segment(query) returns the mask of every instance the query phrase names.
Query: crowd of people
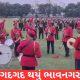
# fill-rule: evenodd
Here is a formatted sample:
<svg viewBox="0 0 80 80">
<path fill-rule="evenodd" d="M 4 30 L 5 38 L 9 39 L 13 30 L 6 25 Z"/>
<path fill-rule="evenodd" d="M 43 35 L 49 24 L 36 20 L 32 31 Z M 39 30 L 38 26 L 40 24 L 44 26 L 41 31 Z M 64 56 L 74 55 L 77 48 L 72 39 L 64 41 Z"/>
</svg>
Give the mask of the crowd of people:
<svg viewBox="0 0 80 80">
<path fill-rule="evenodd" d="M 74 31 L 75 29 L 78 33 L 78 35 L 80 35 L 80 18 L 58 18 L 54 17 L 50 18 L 37 18 L 31 17 L 27 19 L 25 18 L 21 18 L 17 20 L 14 20 L 13 22 L 13 26 L 11 30 L 10 34 L 9 34 L 13 41 L 15 45 L 14 47 L 14 51 L 15 57 L 18 57 L 19 55 L 19 53 L 23 53 L 23 55 L 21 59 L 21 62 L 22 70 L 35 70 L 35 66 L 39 65 L 37 63 L 36 57 L 37 58 L 41 58 L 43 53 L 42 52 L 41 48 L 39 47 L 41 47 L 37 41 L 35 40 L 38 39 L 42 39 L 40 38 L 45 39 L 46 37 L 47 48 L 47 52 L 46 50 L 47 55 L 50 54 L 50 49 L 51 47 L 52 54 L 56 54 L 54 52 L 54 48 L 55 40 L 59 40 L 60 38 L 59 33 L 62 32 L 62 40 L 59 41 L 61 41 L 63 46 L 64 46 L 65 52 L 65 57 L 69 57 L 70 56 L 69 54 L 69 50 L 70 50 L 67 45 L 67 41 L 71 38 L 74 37 Z M 76 41 L 73 46 L 74 46 L 75 50 L 75 69 L 80 69 L 80 36 L 78 36 L 76 39 Z M 4 44 L 5 41 L 8 35 L 5 28 L 4 23 L 5 25 L 5 19 L 4 21 L 0 22 L 0 43 L 3 44 Z M 23 36 L 23 31 L 27 32 L 26 33 L 26 39 L 24 40 L 22 40 Z"/>
</svg>

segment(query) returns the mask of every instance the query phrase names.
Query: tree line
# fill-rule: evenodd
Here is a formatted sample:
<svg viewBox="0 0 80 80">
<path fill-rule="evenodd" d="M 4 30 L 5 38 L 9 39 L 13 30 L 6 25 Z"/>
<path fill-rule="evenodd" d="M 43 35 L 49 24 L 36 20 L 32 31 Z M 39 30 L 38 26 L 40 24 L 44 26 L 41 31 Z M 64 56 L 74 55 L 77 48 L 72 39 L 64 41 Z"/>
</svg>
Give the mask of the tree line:
<svg viewBox="0 0 80 80">
<path fill-rule="evenodd" d="M 55 16 L 57 14 L 61 14 L 62 12 L 65 13 L 66 18 L 67 17 L 80 17 L 80 2 L 79 2 L 76 4 L 72 3 L 68 4 L 65 8 L 61 7 L 62 6 L 54 5 L 54 6 L 50 4 L 39 4 L 37 10 L 37 12 L 36 12 L 35 8 L 34 10 L 33 7 L 29 4 L 24 4 L 22 5 L 18 3 L 15 4 L 5 3 L 0 2 L 0 16 L 6 16 L 4 17 L 13 16 L 21 16 L 29 14 L 29 13 L 34 14 L 36 13 L 37 14 L 47 14 L 45 15 L 53 14 Z"/>
</svg>

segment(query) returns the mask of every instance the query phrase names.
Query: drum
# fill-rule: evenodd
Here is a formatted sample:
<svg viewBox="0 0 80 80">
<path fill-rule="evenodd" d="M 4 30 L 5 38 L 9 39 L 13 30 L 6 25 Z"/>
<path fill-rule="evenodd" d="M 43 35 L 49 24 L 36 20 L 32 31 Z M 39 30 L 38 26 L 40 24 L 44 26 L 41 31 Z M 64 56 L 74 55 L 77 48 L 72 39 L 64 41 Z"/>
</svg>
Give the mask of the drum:
<svg viewBox="0 0 80 80">
<path fill-rule="evenodd" d="M 12 50 L 10 49 L 11 48 L 5 45 L 1 44 L 0 47 L 0 65 L 3 64 L 4 65 L 9 63 L 12 57 Z"/>
<path fill-rule="evenodd" d="M 7 39 L 4 44 L 8 46 L 12 49 L 14 48 L 14 43 L 12 39 Z"/>
<path fill-rule="evenodd" d="M 67 43 L 67 47 L 70 49 L 74 49 L 74 46 L 73 46 L 76 40 L 75 38 L 72 38 L 68 39 Z"/>
</svg>

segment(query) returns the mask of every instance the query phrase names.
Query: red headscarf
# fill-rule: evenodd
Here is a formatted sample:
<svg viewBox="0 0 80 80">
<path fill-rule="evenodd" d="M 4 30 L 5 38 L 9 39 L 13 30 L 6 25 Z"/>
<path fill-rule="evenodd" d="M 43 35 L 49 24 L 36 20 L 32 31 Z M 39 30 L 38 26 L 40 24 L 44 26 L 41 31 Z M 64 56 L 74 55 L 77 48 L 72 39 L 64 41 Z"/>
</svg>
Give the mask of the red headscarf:
<svg viewBox="0 0 80 80">
<path fill-rule="evenodd" d="M 27 33 L 30 37 L 35 38 L 33 37 L 37 37 L 36 30 L 34 28 L 27 26 L 26 29 L 27 29 Z"/>
</svg>

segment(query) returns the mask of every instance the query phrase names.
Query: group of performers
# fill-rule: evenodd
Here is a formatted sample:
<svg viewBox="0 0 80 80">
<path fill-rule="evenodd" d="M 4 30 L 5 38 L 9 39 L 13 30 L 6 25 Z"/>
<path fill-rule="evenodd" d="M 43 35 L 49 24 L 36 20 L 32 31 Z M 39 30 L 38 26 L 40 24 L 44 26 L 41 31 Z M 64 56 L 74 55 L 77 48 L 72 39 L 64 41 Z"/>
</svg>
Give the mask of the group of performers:
<svg viewBox="0 0 80 80">
<path fill-rule="evenodd" d="M 35 66 L 39 65 L 37 63 L 36 57 L 37 58 L 43 57 L 42 56 L 42 52 L 40 47 L 39 42 L 36 41 L 36 39 L 40 39 L 42 34 L 42 39 L 45 39 L 46 37 L 47 49 L 47 54 L 51 53 L 50 52 L 50 47 L 52 51 L 52 54 L 55 54 L 54 47 L 55 41 L 60 39 L 59 34 L 61 31 L 62 33 L 62 40 L 61 40 L 63 47 L 64 45 L 65 53 L 65 57 L 69 57 L 70 56 L 69 51 L 69 47 L 68 49 L 67 43 L 68 39 L 72 38 L 73 36 L 74 38 L 74 29 L 76 29 L 79 35 L 80 33 L 80 19 L 68 19 L 64 18 L 66 19 L 49 18 L 39 18 L 37 19 L 32 17 L 27 20 L 26 19 L 22 20 L 23 19 L 18 20 L 14 20 L 13 23 L 13 28 L 11 30 L 10 35 L 13 41 L 15 46 L 14 47 L 14 51 L 15 57 L 18 57 L 19 55 L 19 53 L 23 53 L 23 55 L 21 59 L 21 62 L 22 70 L 35 70 Z M 74 45 L 73 45 L 75 49 L 75 69 L 80 69 L 80 34 L 76 39 L 76 41 Z M 4 19 L 1 23 L 0 21 L 0 43 L 3 44 L 4 44 L 4 43 L 7 38 L 7 34 L 4 24 L 5 24 L 5 20 Z M 24 40 L 22 40 L 23 36 L 23 31 L 27 32 L 26 33 L 26 39 Z"/>
</svg>

